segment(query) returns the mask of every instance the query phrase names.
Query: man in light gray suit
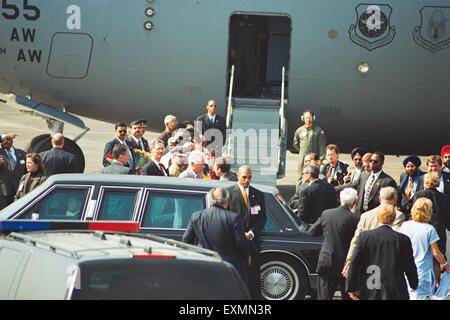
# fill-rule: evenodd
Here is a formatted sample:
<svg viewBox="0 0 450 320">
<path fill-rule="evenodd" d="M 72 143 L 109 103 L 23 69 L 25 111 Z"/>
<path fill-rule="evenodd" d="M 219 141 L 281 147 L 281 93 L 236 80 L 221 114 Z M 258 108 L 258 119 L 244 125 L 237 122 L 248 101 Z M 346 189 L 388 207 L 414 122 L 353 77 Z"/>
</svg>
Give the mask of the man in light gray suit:
<svg viewBox="0 0 450 320">
<path fill-rule="evenodd" d="M 105 174 L 127 174 L 134 175 L 135 171 L 131 168 L 125 166 L 128 162 L 130 155 L 129 150 L 127 145 L 121 144 L 115 144 L 112 151 L 113 158 L 113 162 L 108 166 L 101 169 L 98 173 Z"/>
<path fill-rule="evenodd" d="M 204 155 L 201 151 L 197 150 L 193 150 L 190 154 L 188 158 L 188 168 L 182 172 L 179 176 L 179 178 L 184 178 L 203 179 L 203 172 L 205 160 L 204 159 Z"/>
</svg>

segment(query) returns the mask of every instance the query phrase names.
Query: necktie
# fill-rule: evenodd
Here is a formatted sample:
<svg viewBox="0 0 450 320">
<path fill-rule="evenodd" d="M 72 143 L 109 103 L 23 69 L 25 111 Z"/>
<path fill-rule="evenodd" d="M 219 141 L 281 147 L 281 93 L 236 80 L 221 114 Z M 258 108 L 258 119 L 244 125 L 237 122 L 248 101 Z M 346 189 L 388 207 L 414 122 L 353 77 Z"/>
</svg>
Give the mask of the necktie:
<svg viewBox="0 0 450 320">
<path fill-rule="evenodd" d="M 371 175 L 369 182 L 369 184 L 367 188 L 367 190 L 364 196 L 364 210 L 367 211 L 368 209 L 369 195 L 370 197 L 371 189 L 372 189 L 375 178 L 375 175 Z"/>
<path fill-rule="evenodd" d="M 413 186 L 413 178 L 411 177 L 409 177 L 409 183 L 406 190 L 405 189 L 405 194 L 408 200 L 412 199 L 411 198 L 411 194 Z"/>
<path fill-rule="evenodd" d="M 142 141 L 143 140 L 139 140 L 139 144 L 142 151 L 144 151 L 144 147 Z"/>
<path fill-rule="evenodd" d="M 163 175 L 164 177 L 165 175 L 165 166 L 164 168 L 163 164 L 159 163 L 159 166 L 161 171 Z"/>
<path fill-rule="evenodd" d="M 7 153 L 10 160 L 12 171 L 15 167 L 16 163 L 16 161 L 13 155 L 11 150 L 8 150 Z"/>
</svg>

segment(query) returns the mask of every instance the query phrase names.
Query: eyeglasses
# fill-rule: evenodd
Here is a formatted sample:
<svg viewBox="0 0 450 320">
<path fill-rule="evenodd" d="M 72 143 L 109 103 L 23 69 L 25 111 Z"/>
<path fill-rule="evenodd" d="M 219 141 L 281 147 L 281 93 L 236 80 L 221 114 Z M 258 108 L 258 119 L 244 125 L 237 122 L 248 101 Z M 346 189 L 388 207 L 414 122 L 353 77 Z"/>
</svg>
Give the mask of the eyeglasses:
<svg viewBox="0 0 450 320">
<path fill-rule="evenodd" d="M 378 160 L 375 160 L 371 159 L 370 162 L 372 163 L 376 163 L 374 164 L 378 163 Z"/>
<path fill-rule="evenodd" d="M 119 133 L 125 133 L 128 131 L 126 130 L 118 130 Z"/>
</svg>

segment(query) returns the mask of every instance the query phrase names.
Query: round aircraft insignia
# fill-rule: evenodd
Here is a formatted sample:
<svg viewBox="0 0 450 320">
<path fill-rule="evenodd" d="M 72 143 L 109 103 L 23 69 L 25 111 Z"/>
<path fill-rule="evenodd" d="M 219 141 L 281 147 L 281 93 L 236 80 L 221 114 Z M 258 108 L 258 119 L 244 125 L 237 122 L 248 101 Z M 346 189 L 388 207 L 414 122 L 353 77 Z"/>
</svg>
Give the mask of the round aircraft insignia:
<svg viewBox="0 0 450 320">
<path fill-rule="evenodd" d="M 368 20 L 372 15 L 372 13 L 368 13 L 366 12 L 362 13 L 359 19 L 358 24 L 359 29 L 363 35 L 370 38 L 374 38 L 378 37 L 383 34 L 386 30 L 388 26 L 388 24 L 386 16 L 381 10 L 380 12 L 380 20 L 379 25 L 371 24 L 372 23 Z"/>
</svg>

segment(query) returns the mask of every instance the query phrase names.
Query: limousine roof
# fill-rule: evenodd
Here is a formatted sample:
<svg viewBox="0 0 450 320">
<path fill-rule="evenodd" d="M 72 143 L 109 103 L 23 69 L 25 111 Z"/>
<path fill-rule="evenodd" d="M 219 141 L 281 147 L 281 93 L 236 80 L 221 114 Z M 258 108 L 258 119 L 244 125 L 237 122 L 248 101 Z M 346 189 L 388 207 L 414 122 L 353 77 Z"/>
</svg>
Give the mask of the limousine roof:
<svg viewBox="0 0 450 320">
<path fill-rule="evenodd" d="M 224 187 L 229 187 L 237 182 L 200 179 L 194 179 L 171 177 L 148 176 L 134 175 L 108 174 L 57 174 L 49 177 L 46 181 L 47 184 L 64 183 L 84 183 L 117 184 L 126 184 L 148 186 L 146 185 L 159 186 L 176 186 L 179 188 L 185 188 L 187 189 L 199 187 L 203 188 Z M 259 184 L 253 184 L 251 185 L 263 192 L 277 194 L 278 192 L 277 188 Z"/>
</svg>

